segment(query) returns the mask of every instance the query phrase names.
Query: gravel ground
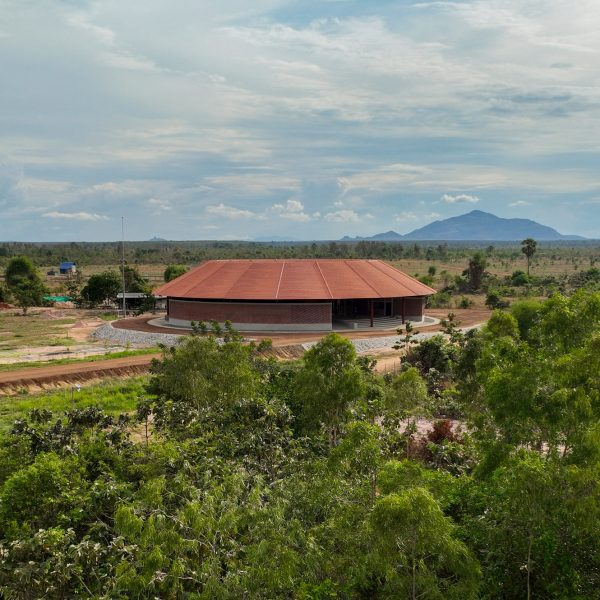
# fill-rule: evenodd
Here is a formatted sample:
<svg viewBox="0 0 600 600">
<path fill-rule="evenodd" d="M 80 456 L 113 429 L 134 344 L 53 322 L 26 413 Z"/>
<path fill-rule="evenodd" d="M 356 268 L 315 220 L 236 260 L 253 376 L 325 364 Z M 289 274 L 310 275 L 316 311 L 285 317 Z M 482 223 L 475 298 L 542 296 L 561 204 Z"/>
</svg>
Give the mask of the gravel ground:
<svg viewBox="0 0 600 600">
<path fill-rule="evenodd" d="M 109 322 L 101 326 L 92 333 L 92 337 L 101 340 L 107 341 L 125 346 L 129 344 L 140 346 L 151 347 L 159 344 L 163 344 L 167 346 L 176 346 L 182 337 L 178 335 L 158 333 L 149 333 L 138 331 L 114 328 Z"/>
<path fill-rule="evenodd" d="M 92 335 L 96 339 L 108 341 L 125 346 L 129 344 L 149 347 L 161 344 L 168 346 L 176 346 L 179 342 L 182 336 L 173 334 L 153 333 L 124 329 L 117 329 L 108 323 L 98 328 Z M 364 353 L 376 350 L 390 348 L 401 339 L 401 336 L 397 335 L 368 338 L 362 338 L 350 340 L 358 353 Z M 439 334 L 441 332 L 426 332 L 416 334 L 411 338 L 416 341 L 421 341 Z M 318 343 L 314 341 L 300 344 L 305 351 Z M 474 328 L 467 326 L 463 331 Z"/>
<path fill-rule="evenodd" d="M 365 353 L 375 350 L 391 348 L 395 345 L 394 344 L 402 339 L 402 336 L 395 334 L 397 335 L 390 336 L 350 340 L 354 346 L 357 353 Z M 438 331 L 436 332 L 426 332 L 413 335 L 411 339 L 419 342 L 437 335 L 443 335 Z M 318 342 L 309 342 L 301 345 L 306 351 Z M 462 328 L 463 331 L 479 327 L 477 326 L 473 327 Z"/>
</svg>

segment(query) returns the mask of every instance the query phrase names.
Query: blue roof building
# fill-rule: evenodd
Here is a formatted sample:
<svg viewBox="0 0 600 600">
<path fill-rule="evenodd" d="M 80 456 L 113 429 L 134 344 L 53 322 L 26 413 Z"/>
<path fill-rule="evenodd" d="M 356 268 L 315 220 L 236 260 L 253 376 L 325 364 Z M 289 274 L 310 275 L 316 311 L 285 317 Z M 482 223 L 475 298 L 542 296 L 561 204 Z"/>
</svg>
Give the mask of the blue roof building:
<svg viewBox="0 0 600 600">
<path fill-rule="evenodd" d="M 62 262 L 59 267 L 60 274 L 64 274 L 75 273 L 76 271 L 76 263 L 72 262 Z"/>
</svg>

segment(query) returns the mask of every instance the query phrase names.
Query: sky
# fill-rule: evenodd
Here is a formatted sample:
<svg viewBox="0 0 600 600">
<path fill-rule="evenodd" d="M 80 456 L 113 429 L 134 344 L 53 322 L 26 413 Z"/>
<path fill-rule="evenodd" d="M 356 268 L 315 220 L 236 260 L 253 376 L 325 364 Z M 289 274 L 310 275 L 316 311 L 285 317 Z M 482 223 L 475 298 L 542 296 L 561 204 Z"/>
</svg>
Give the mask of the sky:
<svg viewBox="0 0 600 600">
<path fill-rule="evenodd" d="M 495 0 L 408 2 L 401 0 L 126 0 L 0 0 L 0 241 L 96 241 L 121 239 L 121 217 L 125 217 L 127 239 L 328 239 L 393 230 L 404 234 L 429 222 L 478 209 L 502 216 L 534 219 L 563 233 L 600 238 L 600 4 L 597 0 Z"/>
</svg>

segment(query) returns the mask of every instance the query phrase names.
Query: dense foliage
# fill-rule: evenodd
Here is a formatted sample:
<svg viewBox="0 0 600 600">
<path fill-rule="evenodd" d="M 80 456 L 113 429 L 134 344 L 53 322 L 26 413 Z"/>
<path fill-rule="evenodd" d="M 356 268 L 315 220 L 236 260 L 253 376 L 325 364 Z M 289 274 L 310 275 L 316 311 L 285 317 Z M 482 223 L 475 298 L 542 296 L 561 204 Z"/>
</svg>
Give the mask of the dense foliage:
<svg viewBox="0 0 600 600">
<path fill-rule="evenodd" d="M 18 256 L 9 260 L 4 273 L 5 287 L 0 293 L 4 301 L 9 298 L 13 299 L 25 314 L 29 307 L 42 304 L 43 295 L 46 291 L 40 276 L 30 259 L 25 256 Z"/>
<path fill-rule="evenodd" d="M 462 334 L 451 317 L 445 324 L 447 334 L 410 347 L 401 373 L 381 378 L 373 372 L 373 362 L 357 356 L 351 343 L 333 334 L 314 346 L 300 362 L 279 363 L 266 357 L 261 348 L 242 344 L 230 331 L 225 342 L 195 334 L 155 363 L 146 393 L 139 400 L 136 415 L 118 418 L 91 406 L 58 415 L 39 409 L 17 422 L 0 444 L 0 589 L 6 598 L 295 598 L 299 599 L 456 598 L 600 598 L 600 293 L 582 291 L 570 297 L 556 295 L 545 302 L 515 303 L 508 312 L 496 312 L 485 329 Z M 450 412 L 462 420 L 462 429 L 444 418 Z M 424 419 L 435 425 L 424 432 Z"/>
</svg>

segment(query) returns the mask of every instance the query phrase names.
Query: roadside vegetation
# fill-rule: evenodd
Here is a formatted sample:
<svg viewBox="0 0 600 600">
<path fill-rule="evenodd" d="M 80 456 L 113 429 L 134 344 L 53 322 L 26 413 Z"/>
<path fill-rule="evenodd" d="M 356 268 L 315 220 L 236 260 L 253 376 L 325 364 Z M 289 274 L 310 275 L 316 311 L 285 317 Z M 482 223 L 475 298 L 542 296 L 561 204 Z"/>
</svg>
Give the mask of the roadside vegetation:
<svg viewBox="0 0 600 600">
<path fill-rule="evenodd" d="M 486 598 L 600 598 L 600 346 L 600 292 L 582 289 L 569 297 L 558 293 L 544 301 L 529 299 L 495 311 L 484 329 L 463 334 L 454 317 L 443 323 L 447 335 L 412 344 L 409 330 L 398 342 L 405 355 L 399 374 L 375 375 L 373 360 L 357 356 L 350 342 L 332 333 L 310 349 L 301 361 L 279 362 L 266 357 L 262 346 L 243 345 L 234 331 L 226 330 L 225 344 L 198 331 L 154 363 L 149 380 L 105 391 L 89 404 L 70 407 L 71 395 L 62 392 L 63 401 L 34 400 L 0 439 L 0 591 L 6 598 L 295 598 L 299 599 Z"/>
<path fill-rule="evenodd" d="M 108 379 L 99 384 L 88 386 L 81 386 L 74 384 L 55 391 L 35 394 L 23 394 L 15 396 L 0 398 L 0 432 L 5 433 L 11 430 L 17 421 L 24 419 L 29 415 L 42 411 L 50 411 L 58 415 L 62 415 L 70 411 L 86 409 L 90 407 L 101 407 L 102 412 L 107 415 L 117 416 L 123 413 L 129 413 L 135 410 L 140 399 L 144 393 L 146 378 L 142 377 L 131 377 L 126 380 L 120 379 Z"/>
</svg>

